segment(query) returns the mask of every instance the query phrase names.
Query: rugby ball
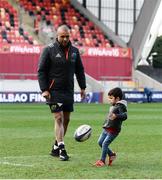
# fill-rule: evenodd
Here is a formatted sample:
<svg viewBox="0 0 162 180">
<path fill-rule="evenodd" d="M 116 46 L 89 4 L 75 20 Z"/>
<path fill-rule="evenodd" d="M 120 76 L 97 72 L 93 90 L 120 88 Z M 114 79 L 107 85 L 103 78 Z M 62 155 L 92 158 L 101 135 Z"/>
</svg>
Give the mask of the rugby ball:
<svg viewBox="0 0 162 180">
<path fill-rule="evenodd" d="M 80 142 L 87 141 L 85 140 L 89 139 L 90 135 L 91 137 L 92 130 L 91 126 L 86 124 L 79 126 L 75 131 L 74 133 L 74 137 L 76 141 Z"/>
</svg>

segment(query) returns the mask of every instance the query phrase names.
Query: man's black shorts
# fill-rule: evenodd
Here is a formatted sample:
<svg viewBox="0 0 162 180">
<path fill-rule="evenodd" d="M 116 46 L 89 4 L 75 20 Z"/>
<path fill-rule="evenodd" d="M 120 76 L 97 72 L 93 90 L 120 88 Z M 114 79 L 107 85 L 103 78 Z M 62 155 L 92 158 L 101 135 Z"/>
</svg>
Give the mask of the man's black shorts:
<svg viewBox="0 0 162 180">
<path fill-rule="evenodd" d="M 73 112 L 74 108 L 73 110 L 73 104 L 74 103 L 70 104 L 56 103 L 54 104 L 50 104 L 49 106 L 52 114 L 53 113 L 62 111 L 65 112 Z"/>
</svg>

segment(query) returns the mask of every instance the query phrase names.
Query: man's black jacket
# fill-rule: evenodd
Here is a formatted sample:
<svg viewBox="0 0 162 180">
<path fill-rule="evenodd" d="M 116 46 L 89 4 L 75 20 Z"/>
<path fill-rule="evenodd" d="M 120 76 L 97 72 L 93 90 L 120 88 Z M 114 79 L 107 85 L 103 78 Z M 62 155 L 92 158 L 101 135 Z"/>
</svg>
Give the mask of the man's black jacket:
<svg viewBox="0 0 162 180">
<path fill-rule="evenodd" d="M 65 102 L 69 103 L 73 102 L 74 86 L 74 74 L 75 74 L 79 85 L 81 89 L 85 89 L 86 87 L 84 69 L 80 56 L 79 51 L 76 47 L 72 46 L 70 42 L 69 42 L 67 54 L 65 53 L 64 49 L 57 40 L 55 43 L 51 44 L 44 48 L 39 60 L 38 71 L 38 79 L 40 88 L 42 92 L 47 90 L 51 92 L 52 96 L 52 101 L 55 102 Z"/>
</svg>

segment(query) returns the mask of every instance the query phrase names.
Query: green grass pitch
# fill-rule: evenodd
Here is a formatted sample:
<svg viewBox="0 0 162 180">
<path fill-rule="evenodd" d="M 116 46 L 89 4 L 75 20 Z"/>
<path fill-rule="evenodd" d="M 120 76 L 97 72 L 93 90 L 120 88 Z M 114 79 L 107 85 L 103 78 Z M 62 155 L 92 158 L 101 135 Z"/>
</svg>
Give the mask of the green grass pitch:
<svg viewBox="0 0 162 180">
<path fill-rule="evenodd" d="M 60 161 L 58 158 L 54 158 L 49 155 L 53 139 L 53 124 L 52 115 L 48 107 L 44 104 L 0 104 L 0 179 L 51 179 L 120 179 L 124 178 L 125 179 L 158 179 L 162 178 L 162 104 L 160 103 L 128 104 L 128 120 L 124 122 L 122 130 L 118 138 L 112 143 L 111 148 L 119 155 L 111 168 L 107 166 L 100 168 L 93 167 L 91 164 L 100 158 L 101 151 L 97 143 L 98 138 L 102 130 L 102 124 L 108 109 L 108 105 L 100 104 L 75 104 L 75 110 L 72 114 L 68 131 L 65 138 L 66 147 L 69 154 L 71 156 L 70 161 L 64 162 Z M 91 125 L 93 130 L 92 135 L 87 141 L 80 143 L 74 140 L 73 135 L 76 128 L 82 124 L 87 124 Z"/>
</svg>

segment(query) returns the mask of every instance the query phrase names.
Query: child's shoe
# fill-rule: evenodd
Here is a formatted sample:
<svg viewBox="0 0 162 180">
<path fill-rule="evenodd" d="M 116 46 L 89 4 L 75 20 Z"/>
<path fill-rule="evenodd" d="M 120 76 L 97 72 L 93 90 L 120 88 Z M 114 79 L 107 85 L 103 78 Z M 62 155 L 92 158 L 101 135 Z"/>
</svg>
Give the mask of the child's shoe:
<svg viewBox="0 0 162 180">
<path fill-rule="evenodd" d="M 113 153 L 110 157 L 109 155 L 109 160 L 108 165 L 111 166 L 113 161 L 115 160 L 117 156 L 116 153 Z"/>
<path fill-rule="evenodd" d="M 96 164 L 92 164 L 94 165 L 92 166 L 101 167 L 105 166 L 105 164 L 102 160 L 98 160 L 94 163 Z"/>
</svg>

